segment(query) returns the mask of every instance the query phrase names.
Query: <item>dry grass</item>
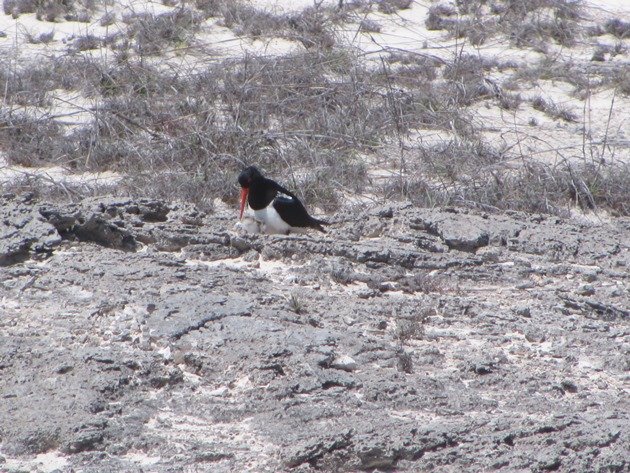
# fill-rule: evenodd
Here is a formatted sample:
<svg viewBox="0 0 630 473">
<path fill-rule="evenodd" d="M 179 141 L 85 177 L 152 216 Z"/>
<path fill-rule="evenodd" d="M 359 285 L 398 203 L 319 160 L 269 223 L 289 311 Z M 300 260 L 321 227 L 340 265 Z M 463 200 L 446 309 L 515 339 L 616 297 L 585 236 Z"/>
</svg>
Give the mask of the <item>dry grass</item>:
<svg viewBox="0 0 630 473">
<path fill-rule="evenodd" d="M 377 0 L 378 10 L 384 13 L 388 14 L 392 14 L 402 10 L 410 8 L 412 4 L 412 0 Z"/>
<path fill-rule="evenodd" d="M 608 20 L 604 26 L 605 31 L 610 34 L 620 39 L 630 38 L 630 22 L 629 22 L 617 18 Z"/>
<path fill-rule="evenodd" d="M 578 122 L 578 117 L 571 109 L 566 106 L 562 106 L 555 103 L 550 99 L 544 99 L 541 95 L 532 100 L 532 107 L 536 110 L 540 111 L 555 119 L 560 119 L 569 122 Z"/>
<path fill-rule="evenodd" d="M 551 40 L 566 47 L 574 45 L 581 33 L 579 21 L 581 16 L 582 4 L 581 0 L 498 0 L 489 4 L 484 0 L 460 0 L 454 5 L 438 3 L 430 7 L 425 26 L 430 30 L 447 30 L 454 38 L 467 38 L 471 44 L 477 46 L 483 44 L 490 38 L 503 34 L 510 37 L 517 47 L 531 47 L 541 50 L 546 50 L 546 44 Z"/>
<path fill-rule="evenodd" d="M 6 120 L 3 146 L 10 162 L 28 165 L 59 163 L 77 170 L 115 170 L 135 175 L 134 183 L 142 188 L 143 175 L 169 171 L 171 177 L 163 182 L 172 192 L 182 188 L 175 176 L 198 183 L 216 196 L 226 197 L 233 191 L 225 186 L 226 178 L 235 174 L 243 163 L 256 163 L 272 173 L 281 170 L 310 170 L 302 188 L 309 200 L 330 209 L 336 205 L 334 188 L 360 185 L 367 173 L 356 152 L 373 148 L 390 133 L 412 123 L 414 103 L 399 107 L 394 102 L 408 100 L 410 96 L 391 96 L 383 89 L 381 72 L 369 73 L 350 54 L 318 51 L 279 58 L 249 57 L 212 64 L 200 74 L 169 73 L 141 62 L 125 62 L 103 71 L 92 63 L 89 81 L 102 98 L 101 106 L 94 113 L 92 123 L 65 136 L 54 121 L 27 121 L 25 117 Z M 59 85 L 54 70 L 46 69 L 43 74 L 51 84 L 45 84 L 33 75 L 28 77 L 42 89 L 51 90 Z M 27 86 L 10 94 L 17 99 Z"/>
<path fill-rule="evenodd" d="M 425 307 L 420 309 L 416 308 L 411 310 L 403 307 L 394 307 L 392 310 L 392 315 L 396 321 L 396 325 L 394 334 L 399 343 L 401 348 L 414 340 L 420 340 L 424 337 L 425 331 L 425 325 L 428 321 L 430 316 L 435 314 L 435 310 L 430 307 Z"/>
<path fill-rule="evenodd" d="M 572 94 L 577 96 L 586 91 L 610 81 L 610 73 L 608 69 L 599 67 L 596 63 L 586 66 L 583 64 L 575 64 L 570 60 L 562 61 L 554 57 L 546 56 L 538 62 L 528 67 L 521 68 L 516 71 L 511 78 L 511 82 L 533 85 L 537 85 L 540 80 L 559 81 L 566 82 L 574 87 Z"/>
<path fill-rule="evenodd" d="M 630 215 L 630 189 L 627 184 L 630 180 L 630 165 L 626 164 L 613 166 L 576 164 L 564 162 L 556 166 L 547 165 L 540 163 L 526 163 L 516 169 L 512 169 L 493 166 L 480 167 L 477 172 L 458 177 L 452 174 L 439 178 L 429 173 L 418 174 L 426 177 L 415 177 L 394 182 L 385 190 L 395 195 L 402 191 L 405 197 L 418 205 L 427 206 L 461 206 L 479 208 L 492 211 L 501 210 L 518 210 L 535 213 L 542 213 L 568 216 L 570 209 L 576 207 L 586 210 L 602 208 L 612 211 L 614 215 Z"/>
<path fill-rule="evenodd" d="M 195 5 L 207 17 L 221 17 L 225 26 L 229 28 L 237 35 L 255 38 L 263 38 L 280 37 L 298 41 L 307 48 L 332 48 L 336 42 L 335 25 L 343 19 L 344 9 L 323 6 L 318 4 L 314 7 L 307 8 L 301 12 L 293 14 L 277 14 L 261 8 L 257 8 L 254 4 L 240 0 L 196 0 Z"/>
<path fill-rule="evenodd" d="M 626 96 L 630 96 L 630 66 L 625 66 L 615 73 L 613 77 L 613 83 L 619 92 Z"/>
<path fill-rule="evenodd" d="M 17 177 L 0 185 L 3 193 L 18 194 L 27 194 L 32 196 L 37 200 L 50 202 L 59 201 L 66 201 L 77 202 L 89 197 L 93 197 L 105 195 L 125 195 L 127 192 L 125 188 L 118 183 L 114 184 L 74 183 L 62 181 L 58 181 L 47 175 L 27 173 L 22 173 Z"/>
<path fill-rule="evenodd" d="M 25 114 L 13 113 L 9 110 L 3 109 L 0 112 L 0 142 L 7 161 L 11 163 L 29 166 L 54 163 L 57 161 L 57 152 L 63 141 L 63 128 L 53 121 L 44 118 L 38 119 Z"/>
<path fill-rule="evenodd" d="M 123 20 L 128 25 L 127 34 L 133 40 L 136 51 L 140 55 L 157 55 L 165 52 L 165 47 L 171 48 L 184 47 L 189 45 L 203 18 L 199 13 L 187 8 L 179 8 L 173 11 L 157 15 L 146 13 L 128 15 Z"/>
<path fill-rule="evenodd" d="M 63 56 L 49 60 L 25 63 L 18 68 L 8 60 L 0 59 L 0 86 L 3 93 L 4 104 L 9 106 L 15 105 L 44 107 L 50 105 L 50 93 L 56 89 L 80 91 L 87 96 L 93 95 L 100 76 L 100 65 L 92 60 L 77 56 Z"/>
<path fill-rule="evenodd" d="M 609 22 L 601 29 L 619 38 L 619 45 L 596 49 L 597 58 L 587 67 L 551 57 L 529 67 L 491 62 L 461 51 L 450 61 L 404 51 L 383 51 L 378 63 L 341 44 L 338 29 L 350 25 L 365 32 L 379 32 L 379 25 L 365 16 L 377 10 L 389 14 L 411 6 L 404 0 L 342 2 L 338 7 L 315 6 L 293 14 L 278 14 L 258 9 L 247 1 L 199 0 L 160 15 L 132 14 L 124 17 L 126 28 L 106 39 L 87 35 L 73 39 L 64 57 L 19 67 L 0 58 L 0 86 L 4 92 L 0 124 L 0 150 L 10 163 L 31 166 L 54 164 L 76 171 L 115 170 L 124 176 L 116 192 L 190 201 L 203 205 L 218 197 L 230 202 L 236 197 L 234 177 L 244 165 L 255 164 L 271 175 L 287 175 L 286 183 L 310 204 L 331 212 L 341 205 L 339 189 L 360 193 L 369 187 L 368 163 L 371 158 L 399 168 L 399 173 L 378 189 L 369 189 L 376 198 L 407 198 L 419 205 L 461 205 L 493 209 L 514 209 L 562 214 L 571 204 L 586 208 L 606 207 L 620 214 L 629 214 L 628 169 L 563 164 L 556 167 L 532 164 L 522 155 L 523 166 L 515 169 L 504 164 L 516 157 L 483 142 L 471 118 L 470 107 L 480 102 L 509 111 L 517 111 L 524 101 L 518 89 L 545 80 L 572 83 L 576 94 L 589 93 L 596 84 L 613 85 L 620 94 L 630 94 L 629 76 L 621 65 L 612 75 L 600 62 L 623 52 L 624 23 Z M 426 25 L 478 45 L 513 28 L 512 40 L 524 46 L 552 41 L 567 45 L 580 36 L 580 2 L 565 0 L 498 0 L 494 2 L 459 1 L 452 7 L 437 3 L 429 11 Z M 207 61 L 205 67 L 169 66 L 161 61 L 162 53 L 192 48 L 209 57 L 198 37 L 203 21 L 212 16 L 236 33 L 249 38 L 282 37 L 304 45 L 301 51 L 277 57 L 249 55 Z M 90 120 L 68 129 L 51 111 L 60 90 L 92 98 L 99 105 L 85 111 Z M 573 122 L 579 119 L 572 110 L 538 96 L 530 104 L 554 119 Z M 440 144 L 411 144 L 410 139 L 418 130 L 438 132 L 445 137 Z M 114 60 L 106 63 L 88 51 L 104 45 L 112 49 Z M 499 85 L 489 78 L 506 69 L 516 70 L 510 80 Z M 4 3 L 11 13 L 40 6 L 17 1 Z M 107 13 L 94 21 L 111 25 L 116 16 Z M 95 3 L 73 3 L 94 12 Z M 58 195 L 81 195 L 78 190 Z M 51 36 L 32 41 L 53 41 Z"/>
<path fill-rule="evenodd" d="M 33 35 L 29 33 L 26 34 L 28 43 L 33 44 L 48 44 L 52 42 L 54 38 L 54 30 L 49 32 L 41 33 L 38 35 Z"/>
<path fill-rule="evenodd" d="M 424 87 L 410 92 L 395 86 L 399 82 L 408 83 L 404 75 L 398 76 L 387 69 L 368 70 L 349 52 L 319 50 L 277 58 L 253 57 L 218 62 L 197 75 L 169 75 L 160 70 L 137 63 L 126 62 L 103 73 L 100 85 L 104 99 L 96 125 L 74 136 L 76 153 L 69 161 L 77 165 L 84 162 L 88 169 L 107 169 L 130 170 L 140 176 L 142 169 L 160 170 L 173 169 L 183 176 L 192 174 L 211 193 L 225 198 L 232 190 L 224 186 L 226 173 L 235 173 L 243 163 L 256 163 L 272 174 L 288 168 L 309 202 L 331 210 L 338 204 L 335 190 L 342 186 L 358 190 L 366 180 L 366 169 L 357 152 L 375 150 L 390 136 L 404 133 L 421 124 L 450 129 L 455 117 L 450 107 L 453 100 L 448 89 L 436 89 L 431 86 L 432 66 L 428 66 Z"/>
<path fill-rule="evenodd" d="M 34 13 L 36 14 L 37 19 L 51 22 L 55 22 L 62 18 L 69 21 L 76 21 L 87 22 L 91 21 L 92 15 L 99 5 L 110 4 L 110 0 L 99 1 L 95 0 L 70 0 L 66 1 L 52 0 L 3 0 L 3 10 L 5 14 L 18 18 L 21 14 Z"/>
</svg>

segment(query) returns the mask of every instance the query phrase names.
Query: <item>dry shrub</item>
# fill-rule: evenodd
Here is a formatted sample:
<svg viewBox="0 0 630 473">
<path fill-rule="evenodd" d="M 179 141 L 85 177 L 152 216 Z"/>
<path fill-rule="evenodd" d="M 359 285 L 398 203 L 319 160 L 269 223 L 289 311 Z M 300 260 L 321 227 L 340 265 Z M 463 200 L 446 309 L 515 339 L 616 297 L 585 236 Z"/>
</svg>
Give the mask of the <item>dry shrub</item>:
<svg viewBox="0 0 630 473">
<path fill-rule="evenodd" d="M 86 95 L 91 95 L 95 90 L 94 86 L 100 75 L 98 67 L 92 60 L 79 57 L 70 57 L 65 56 L 45 61 L 31 62 L 23 64 L 18 68 L 8 62 L 3 62 L 0 58 L 0 87 L 4 93 L 5 105 L 27 105 L 43 107 L 50 105 L 50 98 L 48 92 L 58 89 L 69 90 L 80 90 Z"/>
<path fill-rule="evenodd" d="M 14 162 L 60 163 L 77 170 L 116 170 L 130 175 L 128 187 L 138 192 L 142 189 L 165 196 L 171 193 L 228 198 L 234 191 L 226 185 L 245 163 L 257 164 L 271 174 L 293 169 L 296 182 L 306 200 L 325 209 L 334 209 L 338 204 L 338 189 L 346 186 L 358 192 L 367 179 L 366 170 L 360 154 L 374 150 L 393 136 L 400 136 L 419 126 L 450 129 L 454 126 L 465 129 L 465 121 L 454 107 L 447 88 L 433 86 L 436 64 L 425 58 L 398 58 L 398 62 L 384 62 L 381 68 L 366 68 L 352 52 L 318 49 L 282 57 L 248 57 L 216 61 L 200 74 L 179 70 L 171 72 L 140 61 L 124 61 L 102 69 L 98 63 L 83 62 L 83 77 L 76 77 L 68 84 L 99 95 L 102 100 L 90 123 L 66 136 L 51 122 L 51 129 L 42 128 L 43 137 L 39 139 L 37 130 L 16 140 L 9 158 Z M 410 75 L 393 71 L 390 64 L 400 68 L 413 67 L 422 72 L 413 87 L 403 86 L 411 84 Z M 50 84 L 37 86 L 48 91 L 56 87 L 63 76 L 49 70 Z M 450 71 L 451 78 L 463 80 L 467 73 Z M 154 178 L 164 172 L 169 179 Z M 32 143 L 24 147 L 23 142 L 30 139 Z M 149 189 L 152 177 L 155 188 Z"/>
<path fill-rule="evenodd" d="M 105 12 L 101 18 L 100 17 L 99 24 L 100 26 L 105 27 L 114 25 L 117 20 L 117 16 L 115 12 Z"/>
<path fill-rule="evenodd" d="M 435 165 L 438 155 L 434 155 L 429 161 L 429 166 L 420 164 L 417 171 L 409 172 L 408 177 L 393 179 L 384 190 L 386 194 L 398 198 L 406 198 L 418 205 L 433 206 L 455 205 L 479 208 L 486 210 L 516 210 L 567 216 L 570 208 L 577 207 L 587 210 L 602 208 L 610 210 L 616 215 L 630 216 L 630 164 L 610 166 L 561 163 L 555 166 L 532 162 L 524 164 L 516 169 L 507 169 L 500 166 L 484 165 L 483 161 L 490 163 L 498 158 L 491 149 L 490 155 L 482 158 L 473 156 L 466 160 L 471 155 L 464 153 L 450 157 L 447 161 L 458 163 L 469 171 L 465 174 L 451 171 L 453 166 Z"/>
<path fill-rule="evenodd" d="M 506 0 L 502 23 L 506 27 L 505 34 L 511 34 L 517 46 L 539 46 L 551 39 L 564 46 L 573 46 L 581 30 L 578 21 L 581 17 L 583 4 L 582 0 Z"/>
<path fill-rule="evenodd" d="M 494 175 L 494 183 L 483 189 L 483 194 L 479 195 L 480 187 L 471 196 L 477 197 L 479 202 L 487 201 L 490 205 L 502 209 L 511 209 L 564 215 L 569 207 L 576 206 L 586 210 L 601 207 L 609 209 L 620 215 L 628 215 L 630 211 L 630 188 L 626 185 L 630 178 L 630 168 L 627 164 L 607 167 L 588 165 L 573 165 L 565 162 L 557 166 L 548 166 L 541 163 L 531 163 L 515 172 Z"/>
<path fill-rule="evenodd" d="M 369 19 L 365 19 L 360 22 L 359 26 L 359 30 L 362 32 L 367 33 L 380 33 L 381 31 L 381 27 L 379 23 L 375 21 Z"/>
<path fill-rule="evenodd" d="M 28 13 L 34 13 L 37 9 L 38 4 L 40 0 L 3 0 L 3 10 L 6 15 L 13 15 L 15 19 L 21 14 Z"/>
<path fill-rule="evenodd" d="M 580 18 L 583 4 L 583 0 L 503 0 L 504 8 L 503 12 L 519 17 L 523 17 L 529 14 L 544 10 L 548 10 L 552 12 L 555 17 L 564 18 L 576 20 Z"/>
<path fill-rule="evenodd" d="M 307 8 L 296 14 L 276 14 L 267 10 L 256 7 L 249 2 L 238 0 L 196 0 L 196 6 L 208 17 L 222 17 L 224 24 L 238 35 L 248 36 L 253 38 L 266 37 L 282 37 L 301 42 L 306 48 L 332 48 L 336 42 L 334 29 L 336 23 L 344 17 L 345 9 L 320 6 Z"/>
<path fill-rule="evenodd" d="M 330 211 L 339 206 L 339 189 L 361 192 L 368 179 L 364 156 L 395 142 L 401 145 L 401 173 L 382 190 L 386 197 L 408 198 L 420 205 L 460 205 L 561 213 L 571 204 L 589 208 L 603 206 L 628 215 L 628 168 L 621 172 L 602 167 L 525 165 L 517 170 L 502 169 L 503 154 L 479 141 L 464 108 L 480 100 L 496 97 L 501 108 L 513 110 L 523 101 L 518 94 L 504 93 L 485 77 L 497 65 L 463 53 L 450 62 L 415 53 L 395 52 L 385 54 L 379 67 L 367 64 L 356 53 L 339 45 L 336 30 L 344 21 L 357 21 L 356 10 L 364 14 L 377 9 L 390 13 L 410 5 L 405 1 L 355 2 L 337 7 L 314 7 L 292 15 L 278 15 L 255 8 L 248 2 L 221 0 L 198 0 L 195 4 L 203 13 L 183 7 L 162 15 L 127 16 L 128 32 L 102 42 L 116 50 L 116 60 L 107 64 L 72 56 L 22 68 L 0 67 L 0 83 L 7 106 L 50 106 L 50 93 L 56 89 L 76 90 L 101 100 L 91 122 L 69 133 L 53 119 L 3 110 L 0 119 L 0 149 L 11 162 L 27 165 L 60 164 L 78 170 L 118 170 L 126 175 L 119 191 L 170 199 L 176 197 L 200 203 L 216 198 L 235 199 L 235 176 L 245 164 L 256 164 L 271 175 L 288 173 L 287 185 L 298 190 L 308 203 Z M 579 3 L 566 0 L 499 0 L 492 2 L 460 0 L 454 8 L 437 4 L 430 9 L 426 27 L 440 29 L 479 45 L 501 31 L 513 33 L 513 39 L 525 46 L 553 40 L 568 45 L 578 36 Z M 301 42 L 307 50 L 282 57 L 247 56 L 210 62 L 204 70 L 173 70 L 141 56 L 163 53 L 166 47 L 192 43 L 202 20 L 210 16 L 219 17 L 236 33 L 256 37 L 283 37 Z M 574 84 L 577 90 L 591 87 L 594 71 L 548 59 L 532 68 L 520 68 L 512 81 L 561 80 Z M 402 148 L 407 134 L 420 128 L 447 130 L 457 137 L 449 142 L 410 151 Z M 540 98 L 532 105 L 554 117 L 574 121 L 572 112 Z M 630 93 L 629 76 L 623 69 L 610 79 L 621 93 Z M 606 30 L 624 39 L 625 24 L 608 22 Z M 78 38 L 74 47 L 80 51 L 96 45 L 93 38 Z M 30 3 L 7 0 L 4 7 L 13 13 Z M 362 29 L 376 31 L 375 25 L 364 24 Z"/>
<path fill-rule="evenodd" d="M 52 42 L 54 37 L 54 30 L 49 32 L 43 33 L 38 34 L 40 35 L 33 35 L 29 33 L 26 34 L 27 42 L 31 44 L 48 44 Z"/>
<path fill-rule="evenodd" d="M 578 95 L 583 91 L 589 90 L 595 85 L 597 80 L 602 81 L 610 79 L 608 70 L 593 68 L 587 68 L 582 65 L 574 63 L 570 60 L 564 61 L 549 57 L 545 57 L 539 62 L 531 66 L 518 69 L 510 80 L 514 82 L 527 82 L 531 84 L 535 84 L 540 80 L 563 81 L 574 86 L 573 94 Z"/>
<path fill-rule="evenodd" d="M 428 13 L 427 18 L 425 21 L 425 25 L 428 30 L 435 30 L 450 29 L 457 21 L 457 17 L 458 11 L 453 7 L 449 5 L 439 3 L 430 7 Z"/>
<path fill-rule="evenodd" d="M 47 92 L 55 88 L 54 82 L 51 78 L 51 71 L 49 67 L 35 67 L 32 70 L 12 71 L 8 68 L 0 69 L 0 86 L 4 92 L 4 100 L 7 105 L 32 106 L 45 107 L 50 105 L 50 98 Z"/>
<path fill-rule="evenodd" d="M 443 78 L 447 80 L 445 95 L 451 97 L 451 103 L 461 106 L 467 106 L 478 100 L 486 98 L 493 97 L 498 95 L 498 89 L 489 81 L 485 77 L 485 71 L 491 69 L 494 65 L 486 62 L 477 56 L 463 54 L 459 56 L 452 62 L 447 64 L 443 71 Z"/>
<path fill-rule="evenodd" d="M 389 54 L 384 60 L 383 72 L 388 76 L 388 81 L 402 87 L 406 90 L 419 89 L 430 87 L 429 83 L 435 80 L 438 76 L 437 68 L 442 65 L 442 62 L 430 57 L 412 53 L 394 52 Z"/>
<path fill-rule="evenodd" d="M 199 13 L 187 8 L 180 8 L 173 11 L 157 15 L 146 13 L 129 15 L 123 19 L 128 25 L 127 34 L 134 39 L 136 52 L 141 55 L 157 55 L 164 52 L 165 44 L 169 46 L 180 46 L 189 44 L 198 29 L 203 18 Z"/>
<path fill-rule="evenodd" d="M 97 49 L 101 47 L 102 43 L 102 39 L 90 34 L 77 37 L 72 43 L 71 50 L 76 51 L 85 51 Z"/>
<path fill-rule="evenodd" d="M 545 99 L 539 95 L 532 100 L 532 107 L 537 110 L 542 112 L 554 119 L 560 119 L 569 122 L 578 122 L 578 117 L 571 109 L 566 106 L 558 105 L 550 99 Z"/>
<path fill-rule="evenodd" d="M 289 19 L 289 24 L 291 29 L 287 35 L 288 39 L 299 40 L 305 48 L 317 48 L 330 49 L 337 44 L 335 29 L 335 23 L 343 17 L 343 12 L 339 12 L 335 9 L 318 7 L 320 8 L 308 8 Z"/>
<path fill-rule="evenodd" d="M 624 95 L 630 96 L 630 66 L 625 66 L 615 73 L 613 79 L 613 83 L 618 91 Z"/>
<path fill-rule="evenodd" d="M 427 174 L 441 180 L 447 186 L 470 180 L 475 180 L 478 174 L 485 174 L 484 170 L 501 161 L 501 154 L 496 150 L 488 146 L 480 140 L 459 138 L 431 146 L 418 149 L 417 155 L 410 158 L 410 164 L 416 166 Z"/>
<path fill-rule="evenodd" d="M 506 110 L 517 110 L 523 101 L 523 99 L 521 95 L 517 93 L 509 93 L 501 92 L 498 98 L 498 102 L 501 109 Z"/>
<path fill-rule="evenodd" d="M 56 180 L 46 174 L 22 172 L 20 175 L 8 180 L 0 182 L 0 192 L 4 194 L 8 193 L 13 194 L 22 195 L 26 194 L 39 201 L 44 202 L 77 202 L 89 197 L 95 197 L 105 195 L 123 195 L 120 193 L 125 192 L 118 183 L 113 183 L 75 182 L 64 180 Z"/>
<path fill-rule="evenodd" d="M 607 21 L 604 27 L 605 31 L 610 34 L 620 39 L 630 38 L 630 22 L 627 22 L 618 18 L 614 18 Z"/>
<path fill-rule="evenodd" d="M 395 13 L 399 10 L 406 9 L 410 8 L 414 0 L 380 0 L 376 3 L 378 3 L 378 10 L 382 12 L 387 14 L 391 14 Z"/>
<path fill-rule="evenodd" d="M 40 139 L 37 130 L 21 135 L 12 149 L 34 150 L 34 162 L 61 162 L 75 169 L 116 170 L 137 176 L 133 184 L 138 189 L 149 182 L 140 178 L 166 172 L 172 177 L 159 182 L 164 194 L 182 191 L 193 196 L 202 187 L 208 191 L 203 195 L 228 196 L 233 190 L 225 185 L 227 177 L 235 175 L 244 162 L 255 163 L 272 173 L 289 168 L 306 170 L 303 191 L 315 204 L 327 208 L 337 206 L 335 190 L 342 186 L 357 186 L 367 177 L 357 150 L 369 150 L 413 117 L 413 103 L 398 108 L 393 101 L 409 99 L 384 93 L 380 75 L 364 70 L 350 54 L 308 52 L 282 58 L 251 57 L 217 62 L 201 74 L 168 73 L 140 62 L 123 62 L 99 73 L 98 80 L 90 77 L 103 99 L 92 123 L 65 136 L 57 129 L 41 129 L 47 139 Z M 26 157 L 8 153 L 11 162 L 24 162 Z M 185 186 L 186 178 L 197 185 Z M 393 113 L 403 109 L 403 116 Z M 55 142 L 42 145 L 47 140 Z"/>
<path fill-rule="evenodd" d="M 500 32 L 510 36 L 518 47 L 534 47 L 543 50 L 550 38 L 564 46 L 574 45 L 580 32 L 579 22 L 582 4 L 581 0 L 499 0 L 492 3 L 487 11 L 487 0 L 460 0 L 453 6 L 439 3 L 430 7 L 425 24 L 429 30 L 447 30 L 453 37 L 466 38 L 474 45 L 480 45 Z"/>
<path fill-rule="evenodd" d="M 0 151 L 3 152 L 8 162 L 25 166 L 32 166 L 44 164 L 54 164 L 57 160 L 57 151 L 63 140 L 63 130 L 58 124 L 45 118 L 38 118 L 24 114 L 13 113 L 9 110 L 3 109 L 0 113 Z"/>
<path fill-rule="evenodd" d="M 63 1 L 55 0 L 3 0 L 3 9 L 5 14 L 11 15 L 15 18 L 22 14 L 31 13 L 36 13 L 37 19 L 47 21 L 54 22 L 62 18 L 69 21 L 74 21 L 89 22 L 93 13 L 97 8 L 99 3 L 109 4 L 110 2 L 106 0 L 101 2 L 94 0 L 67 0 Z"/>
<path fill-rule="evenodd" d="M 447 30 L 454 38 L 468 38 L 471 44 L 476 46 L 484 44 L 486 40 L 497 33 L 497 29 L 498 19 L 481 15 L 479 7 L 473 8 L 463 2 L 458 2 L 458 10 L 449 5 L 441 4 L 433 5 L 429 10 L 425 24 L 429 30 Z"/>
<path fill-rule="evenodd" d="M 98 83 L 98 88 L 101 95 L 105 97 L 121 96 L 125 96 L 131 99 L 138 97 L 141 103 L 143 97 L 149 97 L 160 94 L 163 89 L 168 90 L 172 87 L 176 86 L 178 82 L 173 76 L 161 71 L 155 66 L 143 62 L 129 61 L 124 61 L 101 71 Z"/>
<path fill-rule="evenodd" d="M 236 1 L 234 2 L 226 2 L 222 8 L 222 12 L 225 26 L 231 29 L 238 35 L 248 35 L 255 38 L 263 36 L 280 36 L 286 29 L 288 25 L 288 17 L 284 16 L 276 15 L 270 12 L 256 8 L 246 3 Z"/>
<path fill-rule="evenodd" d="M 578 24 L 574 21 L 556 18 L 550 19 L 543 19 L 537 18 L 521 24 L 515 31 L 512 37 L 518 47 L 535 47 L 541 50 L 545 50 L 544 43 L 550 38 L 554 39 L 558 44 L 565 46 L 572 46 L 576 44 L 576 39 L 579 31 Z"/>
</svg>

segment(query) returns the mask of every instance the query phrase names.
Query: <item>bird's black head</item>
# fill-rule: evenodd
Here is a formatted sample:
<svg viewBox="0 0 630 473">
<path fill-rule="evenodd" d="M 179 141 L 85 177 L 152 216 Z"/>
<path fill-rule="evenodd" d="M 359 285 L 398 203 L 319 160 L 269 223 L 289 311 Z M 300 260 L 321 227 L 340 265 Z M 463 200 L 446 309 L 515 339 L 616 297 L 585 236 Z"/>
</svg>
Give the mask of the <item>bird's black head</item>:
<svg viewBox="0 0 630 473">
<path fill-rule="evenodd" d="M 250 166 L 241 172 L 238 178 L 239 185 L 243 188 L 247 188 L 255 181 L 263 178 L 263 177 L 259 170 L 255 166 Z"/>
</svg>

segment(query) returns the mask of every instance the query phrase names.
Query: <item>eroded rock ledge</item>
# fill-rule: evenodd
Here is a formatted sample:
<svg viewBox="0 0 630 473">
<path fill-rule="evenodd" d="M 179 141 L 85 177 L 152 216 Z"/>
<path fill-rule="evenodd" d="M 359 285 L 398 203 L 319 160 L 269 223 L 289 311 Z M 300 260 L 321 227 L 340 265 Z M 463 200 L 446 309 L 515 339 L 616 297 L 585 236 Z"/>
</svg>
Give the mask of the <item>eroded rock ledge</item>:
<svg viewBox="0 0 630 473">
<path fill-rule="evenodd" d="M 113 198 L 94 199 L 71 205 L 49 205 L 25 196 L 3 196 L 0 253 L 0 469 L 32 469 L 37 453 L 53 454 L 65 467 L 87 471 L 170 471 L 189 468 L 210 471 L 423 471 L 455 467 L 462 471 L 627 470 L 629 407 L 623 386 L 627 376 L 629 234 L 628 218 L 589 226 L 548 216 L 511 213 L 493 215 L 459 209 L 419 209 L 403 204 L 367 209 L 361 215 L 336 214 L 328 235 L 290 236 L 241 235 L 234 230 L 236 212 L 201 213 L 187 204 Z"/>
</svg>

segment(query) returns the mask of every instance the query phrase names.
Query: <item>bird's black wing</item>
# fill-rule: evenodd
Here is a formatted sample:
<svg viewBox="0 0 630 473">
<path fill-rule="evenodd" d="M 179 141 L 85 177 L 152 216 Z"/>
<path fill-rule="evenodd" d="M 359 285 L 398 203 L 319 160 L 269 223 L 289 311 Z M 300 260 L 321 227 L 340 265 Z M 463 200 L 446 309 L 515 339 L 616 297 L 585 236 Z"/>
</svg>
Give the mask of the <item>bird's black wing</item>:
<svg viewBox="0 0 630 473">
<path fill-rule="evenodd" d="M 306 227 L 316 229 L 325 233 L 325 231 L 321 225 L 322 222 L 310 216 L 303 205 L 297 197 L 293 196 L 289 197 L 281 196 L 277 196 L 273 202 L 273 206 L 283 220 L 289 225 L 293 227 Z"/>
</svg>

